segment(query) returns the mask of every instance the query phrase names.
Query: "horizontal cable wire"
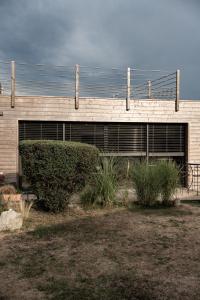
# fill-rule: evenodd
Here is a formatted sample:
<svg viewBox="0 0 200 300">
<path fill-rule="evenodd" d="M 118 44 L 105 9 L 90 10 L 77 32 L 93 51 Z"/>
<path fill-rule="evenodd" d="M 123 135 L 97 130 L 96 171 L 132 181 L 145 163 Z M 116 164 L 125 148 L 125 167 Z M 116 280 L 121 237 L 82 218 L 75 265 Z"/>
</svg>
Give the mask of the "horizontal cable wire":
<svg viewBox="0 0 200 300">
<path fill-rule="evenodd" d="M 148 74 L 148 80 L 146 79 L 140 78 L 140 84 L 138 79 L 137 84 L 136 83 L 135 85 L 133 80 L 132 92 L 132 96 L 133 98 L 138 97 L 142 98 L 163 99 L 175 99 L 176 97 L 176 74 L 175 72 L 168 74 L 162 71 L 158 70 L 152 70 L 153 74 L 153 75 Z M 134 75 L 137 79 L 138 74 L 133 71 L 135 70 L 132 70 L 132 76 L 134 79 Z M 160 76 L 157 75 L 159 74 Z"/>
<path fill-rule="evenodd" d="M 16 62 L 16 95 L 22 95 L 26 94 L 31 95 L 64 96 L 75 96 L 75 88 L 76 66 L 53 65 L 43 64 L 20 63 Z M 127 84 L 127 69 L 94 67 L 86 66 L 79 66 L 79 97 L 92 97 L 97 98 L 101 97 L 108 98 L 126 98 L 128 89 Z M 175 99 L 176 95 L 176 73 L 163 70 L 151 70 L 135 68 L 130 68 L 130 95 L 132 99 L 139 97 L 145 99 L 151 97 L 156 99 L 160 98 Z M 0 73 L 1 93 L 10 95 L 11 91 L 11 62 L 5 61 L 0 61 Z"/>
<path fill-rule="evenodd" d="M 106 69 L 93 67 L 89 67 L 81 66 L 80 69 L 80 95 L 94 97 L 104 96 L 110 98 L 126 98 L 126 74 L 123 70 L 117 69 L 111 68 L 113 69 Z"/>
<path fill-rule="evenodd" d="M 11 83 L 10 79 L 11 75 L 11 69 L 10 62 L 8 62 L 0 61 L 0 78 L 1 90 L 1 94 L 8 95 L 10 94 L 11 88 Z"/>
<path fill-rule="evenodd" d="M 74 96 L 74 67 L 70 66 L 59 66 L 39 64 L 16 63 L 16 94 L 22 94 L 54 96 Z"/>
</svg>

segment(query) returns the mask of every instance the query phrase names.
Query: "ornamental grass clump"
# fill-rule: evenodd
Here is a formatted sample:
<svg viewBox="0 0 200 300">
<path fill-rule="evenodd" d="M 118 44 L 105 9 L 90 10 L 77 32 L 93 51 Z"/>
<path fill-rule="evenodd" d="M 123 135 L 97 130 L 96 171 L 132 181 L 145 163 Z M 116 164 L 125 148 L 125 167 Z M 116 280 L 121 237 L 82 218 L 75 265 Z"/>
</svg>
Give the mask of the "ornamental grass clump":
<svg viewBox="0 0 200 300">
<path fill-rule="evenodd" d="M 136 164 L 132 171 L 132 177 L 134 185 L 135 190 L 137 195 L 137 199 L 139 203 L 143 206 L 150 207 L 155 205 L 159 196 L 160 192 L 159 175 L 158 169 L 157 166 L 153 165 L 149 165 L 145 162 L 141 162 L 143 163 Z"/>
<path fill-rule="evenodd" d="M 163 161 L 158 164 L 158 169 L 160 185 L 161 195 L 162 204 L 166 206 L 170 206 L 173 202 L 172 199 L 176 191 L 176 190 L 180 183 L 180 172 L 178 168 L 174 162 L 170 161 Z"/>
<path fill-rule="evenodd" d="M 33 206 L 33 201 L 27 202 L 23 199 L 20 201 L 20 212 L 24 220 L 28 219 L 29 218 L 29 214 L 32 206 Z"/>
<path fill-rule="evenodd" d="M 83 192 L 81 196 L 81 201 L 84 206 L 88 205 L 105 207 L 106 206 L 112 206 L 116 203 L 115 195 L 117 187 L 117 182 L 116 167 L 115 160 L 112 158 L 101 158 L 98 166 L 96 171 L 93 175 L 93 177 L 89 185 L 87 185 Z"/>
<path fill-rule="evenodd" d="M 174 205 L 173 197 L 177 188 L 179 184 L 179 171 L 177 167 L 174 162 L 168 161 L 164 161 L 160 162 L 155 162 L 151 164 L 144 162 L 136 164 L 132 171 L 132 177 L 135 190 L 137 195 L 137 199 L 139 204 L 145 207 L 162 206 L 170 206 Z"/>
</svg>

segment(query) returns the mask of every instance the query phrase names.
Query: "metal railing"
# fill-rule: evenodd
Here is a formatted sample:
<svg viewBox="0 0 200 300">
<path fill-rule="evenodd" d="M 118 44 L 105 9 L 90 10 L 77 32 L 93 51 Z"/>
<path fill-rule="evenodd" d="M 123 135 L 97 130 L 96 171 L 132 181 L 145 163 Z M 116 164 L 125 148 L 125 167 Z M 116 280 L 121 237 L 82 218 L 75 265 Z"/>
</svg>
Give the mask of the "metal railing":
<svg viewBox="0 0 200 300">
<path fill-rule="evenodd" d="M 173 72 L 158 70 L 146 70 L 129 68 L 125 69 L 111 68 L 92 67 L 76 65 L 74 66 L 62 66 L 39 64 L 32 64 L 0 61 L 0 94 L 11 95 L 11 106 L 14 107 L 15 95 L 26 96 L 66 96 L 75 98 L 75 108 L 79 109 L 79 97 L 105 98 L 106 99 L 111 98 L 126 99 L 126 109 L 130 110 L 130 99 L 156 99 L 175 100 L 175 110 L 179 111 L 180 79 L 180 71 Z"/>
<path fill-rule="evenodd" d="M 197 196 L 198 195 L 200 194 L 200 163 L 188 163 L 187 166 L 187 174 L 188 186 L 188 190 L 196 192 Z"/>
</svg>

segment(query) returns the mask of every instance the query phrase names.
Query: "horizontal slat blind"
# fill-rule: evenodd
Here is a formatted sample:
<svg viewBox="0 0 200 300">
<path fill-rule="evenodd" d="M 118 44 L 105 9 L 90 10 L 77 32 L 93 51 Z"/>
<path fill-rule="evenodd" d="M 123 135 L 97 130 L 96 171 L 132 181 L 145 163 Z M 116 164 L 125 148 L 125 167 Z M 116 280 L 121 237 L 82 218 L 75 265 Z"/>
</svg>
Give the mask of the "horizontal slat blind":
<svg viewBox="0 0 200 300">
<path fill-rule="evenodd" d="M 140 155 L 145 155 L 147 148 L 147 123 L 111 123 L 69 122 L 23 121 L 19 121 L 19 139 L 22 140 L 30 139 L 34 140 L 38 139 L 40 140 L 44 139 L 55 140 L 65 140 L 81 142 L 95 145 L 102 151 L 108 153 L 137 153 Z M 186 124 L 180 124 L 150 123 L 149 125 L 149 153 L 181 153 L 185 151 L 185 140 Z"/>
<path fill-rule="evenodd" d="M 91 144 L 97 146 L 101 150 L 105 152 L 132 152 L 136 151 L 138 152 L 145 151 L 146 143 L 146 128 L 145 124 L 128 124 L 106 123 L 65 123 L 65 139 L 68 140 L 81 142 Z"/>
<path fill-rule="evenodd" d="M 62 123 L 58 122 L 45 122 L 47 121 L 42 122 L 38 122 L 32 121 L 34 122 L 28 121 L 24 121 L 19 123 L 19 139 L 21 140 L 25 140 L 29 139 L 34 140 L 45 140 L 43 139 L 52 140 L 63 140 L 63 127 Z"/>
<path fill-rule="evenodd" d="M 183 124 L 149 124 L 149 151 L 153 153 L 160 152 L 184 152 L 185 150 L 185 125 Z"/>
<path fill-rule="evenodd" d="M 127 152 L 125 151 L 132 152 L 145 152 L 146 150 L 146 124 L 135 124 L 131 123 L 129 124 L 120 124 L 119 127 L 119 152 Z"/>
</svg>

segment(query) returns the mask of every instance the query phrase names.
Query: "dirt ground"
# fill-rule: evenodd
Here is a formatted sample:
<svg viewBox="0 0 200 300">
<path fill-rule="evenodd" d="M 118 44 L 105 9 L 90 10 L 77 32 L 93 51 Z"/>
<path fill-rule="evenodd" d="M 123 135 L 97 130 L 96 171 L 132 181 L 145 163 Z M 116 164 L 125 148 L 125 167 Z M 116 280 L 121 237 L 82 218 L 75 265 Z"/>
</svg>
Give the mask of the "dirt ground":
<svg viewBox="0 0 200 300">
<path fill-rule="evenodd" d="M 0 234 L 0 299 L 26 299 L 30 300 L 45 299 L 71 299 L 75 300 L 88 299 L 138 299 L 142 300 L 153 299 L 200 299 L 200 207 L 184 205 L 177 208 L 165 209 L 142 209 L 135 207 L 130 210 L 123 208 L 109 209 L 105 210 L 68 212 L 58 215 L 53 215 L 32 210 L 30 217 L 20 232 Z"/>
</svg>

